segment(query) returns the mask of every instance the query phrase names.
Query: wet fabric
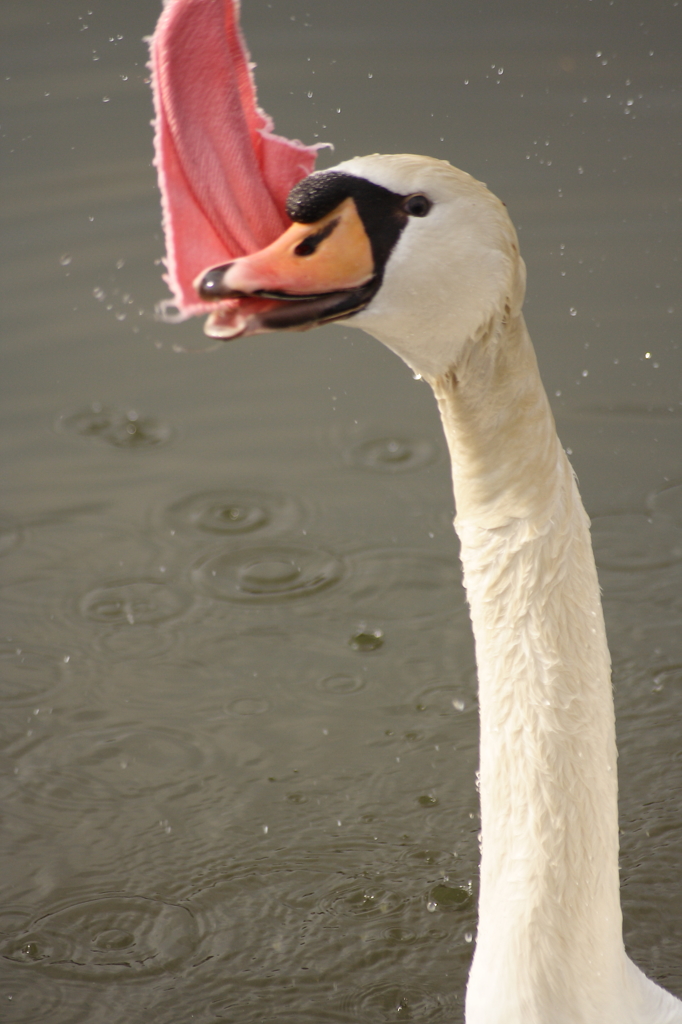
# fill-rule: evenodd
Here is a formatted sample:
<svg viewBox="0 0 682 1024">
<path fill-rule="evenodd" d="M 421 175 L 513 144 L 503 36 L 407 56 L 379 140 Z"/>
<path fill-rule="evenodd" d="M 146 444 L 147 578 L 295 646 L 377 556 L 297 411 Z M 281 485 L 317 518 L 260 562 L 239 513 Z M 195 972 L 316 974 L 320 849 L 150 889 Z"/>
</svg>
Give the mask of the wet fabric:
<svg viewBox="0 0 682 1024">
<path fill-rule="evenodd" d="M 309 147 L 274 134 L 272 121 L 258 106 L 250 59 L 238 24 L 239 0 L 169 0 L 150 41 L 152 81 L 155 110 L 155 161 L 162 198 L 166 253 L 166 279 L 181 319 L 216 307 L 199 299 L 192 283 L 204 269 L 260 249 L 275 239 L 290 224 L 284 205 L 291 187 L 313 170 L 318 147 Z"/>
</svg>

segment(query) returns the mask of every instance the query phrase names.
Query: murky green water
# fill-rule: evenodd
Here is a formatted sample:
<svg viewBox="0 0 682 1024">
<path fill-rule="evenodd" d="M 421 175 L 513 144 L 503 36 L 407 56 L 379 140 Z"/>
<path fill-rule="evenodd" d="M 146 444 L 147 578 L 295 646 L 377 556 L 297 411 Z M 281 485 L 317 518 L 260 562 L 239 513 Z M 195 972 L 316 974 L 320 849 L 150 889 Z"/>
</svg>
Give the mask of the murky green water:
<svg viewBox="0 0 682 1024">
<path fill-rule="evenodd" d="M 6 191 L 3 405 L 1 781 L 4 842 L 0 875 L 0 1020 L 9 1024 L 137 1024 L 458 1022 L 477 925 L 477 712 L 473 650 L 460 582 L 447 460 L 431 393 L 379 344 L 348 327 L 250 339 L 206 353 L 198 322 L 174 328 L 153 322 L 162 251 L 151 148 L 143 36 L 156 22 L 156 1 L 4 0 L 3 138 Z M 571 450 L 594 531 L 613 655 L 620 755 L 623 895 L 628 948 L 646 971 L 682 995 L 682 415 L 679 280 L 680 7 L 674 2 L 509 3 L 498 11 L 473 3 L 244 0 L 244 25 L 256 61 L 261 101 L 285 135 L 337 143 L 323 163 L 369 151 L 416 151 L 446 157 L 484 180 L 509 204 L 529 268 L 528 320 L 565 446 Z"/>
</svg>

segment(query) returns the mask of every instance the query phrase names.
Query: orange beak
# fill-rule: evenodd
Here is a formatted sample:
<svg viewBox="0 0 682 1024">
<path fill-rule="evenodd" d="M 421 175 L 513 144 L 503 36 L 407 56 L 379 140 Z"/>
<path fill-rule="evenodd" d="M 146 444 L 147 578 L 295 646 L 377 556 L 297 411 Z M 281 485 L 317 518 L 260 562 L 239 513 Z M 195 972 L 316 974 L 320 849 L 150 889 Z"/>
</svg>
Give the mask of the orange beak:
<svg viewBox="0 0 682 1024">
<path fill-rule="evenodd" d="M 202 273 L 194 285 L 203 299 L 221 301 L 220 305 L 208 319 L 205 329 L 210 336 L 226 339 L 280 329 L 301 330 L 350 315 L 365 306 L 376 290 L 374 261 L 371 244 L 353 199 L 348 197 L 337 208 L 315 223 L 307 224 L 295 222 L 276 240 L 264 249 Z"/>
</svg>

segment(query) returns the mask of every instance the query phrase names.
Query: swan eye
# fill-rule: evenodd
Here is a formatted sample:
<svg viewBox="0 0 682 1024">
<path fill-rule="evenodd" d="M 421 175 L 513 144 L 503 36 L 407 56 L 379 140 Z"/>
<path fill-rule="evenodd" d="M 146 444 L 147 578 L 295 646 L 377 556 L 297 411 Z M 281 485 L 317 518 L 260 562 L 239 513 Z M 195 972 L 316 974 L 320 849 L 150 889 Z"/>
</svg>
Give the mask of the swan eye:
<svg viewBox="0 0 682 1024">
<path fill-rule="evenodd" d="M 407 197 L 403 205 L 403 209 L 409 216 L 418 217 L 425 217 L 430 211 L 433 204 L 425 195 L 418 194 Z"/>
</svg>

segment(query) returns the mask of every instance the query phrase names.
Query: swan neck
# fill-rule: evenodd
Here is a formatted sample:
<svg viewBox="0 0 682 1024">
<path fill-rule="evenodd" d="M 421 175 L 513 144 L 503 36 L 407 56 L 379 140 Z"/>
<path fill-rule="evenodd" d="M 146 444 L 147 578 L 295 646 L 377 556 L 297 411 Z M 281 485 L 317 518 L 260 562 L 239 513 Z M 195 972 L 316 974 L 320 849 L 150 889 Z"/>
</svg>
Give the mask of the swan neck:
<svg viewBox="0 0 682 1024">
<path fill-rule="evenodd" d="M 431 383 L 438 402 L 451 457 L 461 557 L 475 640 L 479 680 L 480 728 L 481 871 L 477 946 L 467 994 L 467 1024 L 626 1021 L 622 1006 L 625 964 L 619 894 L 615 725 L 608 651 L 589 527 L 570 465 L 560 445 L 523 318 L 492 326 L 486 336 L 464 352 L 450 373 Z M 588 1008 L 601 1007 L 599 1019 Z"/>
<path fill-rule="evenodd" d="M 430 382 L 437 400 L 450 453 L 458 518 L 493 527 L 514 519 L 543 517 L 554 502 L 558 484 L 557 467 L 562 454 L 551 411 L 540 377 L 535 354 L 523 317 L 519 315 L 512 320 L 494 319 L 481 334 L 464 346 L 456 363 L 449 373 Z"/>
</svg>

